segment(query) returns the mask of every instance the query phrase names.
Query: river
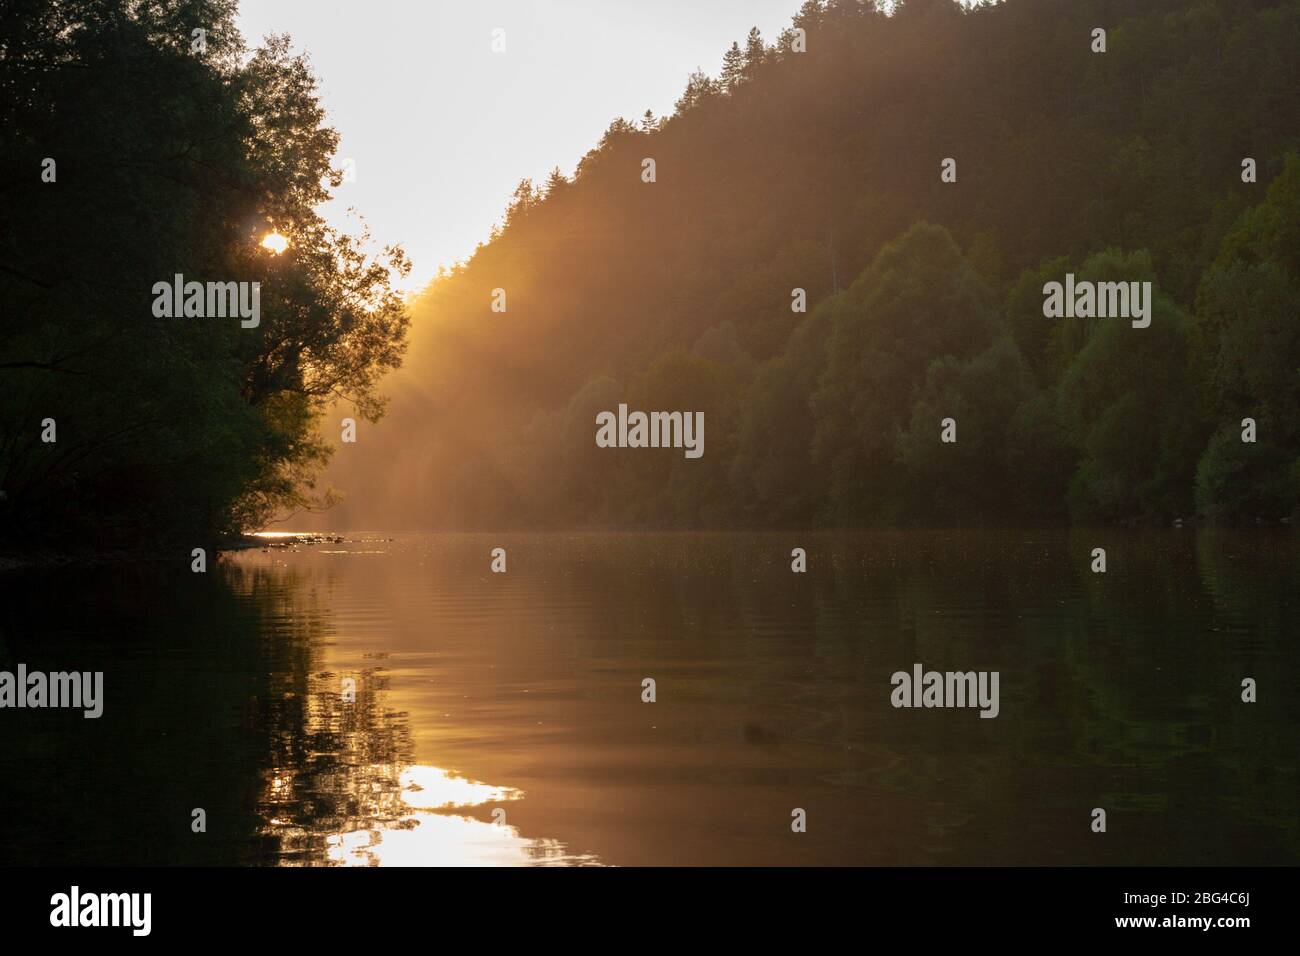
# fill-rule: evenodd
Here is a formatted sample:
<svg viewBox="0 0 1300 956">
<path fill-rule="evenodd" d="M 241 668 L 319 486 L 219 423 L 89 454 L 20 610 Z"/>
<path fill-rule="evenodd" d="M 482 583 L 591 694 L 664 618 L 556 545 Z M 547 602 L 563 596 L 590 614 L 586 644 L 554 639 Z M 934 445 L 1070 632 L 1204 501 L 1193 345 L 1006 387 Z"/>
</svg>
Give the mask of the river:
<svg viewBox="0 0 1300 956">
<path fill-rule="evenodd" d="M 0 573 L 0 668 L 104 671 L 104 714 L 96 720 L 68 710 L 0 709 L 0 862 L 295 865 L 1294 864 L 1300 861 L 1294 798 L 1300 790 L 1300 544 L 1293 533 L 1170 531 L 1010 531 L 807 533 L 360 534 L 226 554 L 196 575 L 187 551 L 161 563 Z M 969 708 L 898 708 L 891 704 L 891 675 L 917 666 L 943 671 L 998 673 L 997 717 Z M 792 572 L 791 549 L 806 550 L 807 571 Z M 1106 548 L 1106 573 L 1091 571 L 1095 547 Z M 505 549 L 506 572 L 492 572 L 494 548 Z M 1244 679 L 1255 681 L 1257 701 L 1242 701 Z"/>
</svg>

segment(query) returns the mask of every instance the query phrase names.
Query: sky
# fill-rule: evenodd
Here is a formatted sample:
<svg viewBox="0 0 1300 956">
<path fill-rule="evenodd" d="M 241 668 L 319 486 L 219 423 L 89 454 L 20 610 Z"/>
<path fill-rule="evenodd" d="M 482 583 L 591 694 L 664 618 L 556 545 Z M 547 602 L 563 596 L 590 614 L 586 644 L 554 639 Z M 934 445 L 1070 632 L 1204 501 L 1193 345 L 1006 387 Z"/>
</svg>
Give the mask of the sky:
<svg viewBox="0 0 1300 956">
<path fill-rule="evenodd" d="M 717 76 L 725 49 L 757 25 L 770 44 L 789 23 L 802 0 L 298 0 L 242 0 L 239 23 L 247 43 L 257 46 L 267 33 L 289 33 L 295 51 L 307 53 L 320 83 L 320 98 L 341 138 L 337 160 L 351 160 L 355 174 L 320 211 L 331 224 L 355 234 L 364 220 L 376 245 L 400 242 L 414 266 L 403 287 L 415 292 L 436 275 L 438 268 L 467 258 L 502 216 L 511 192 L 524 176 L 540 183 L 556 165 L 568 176 L 616 116 L 637 120 L 648 107 L 658 116 L 669 113 L 696 67 Z M 493 52 L 493 30 L 504 30 L 504 52 Z"/>
</svg>

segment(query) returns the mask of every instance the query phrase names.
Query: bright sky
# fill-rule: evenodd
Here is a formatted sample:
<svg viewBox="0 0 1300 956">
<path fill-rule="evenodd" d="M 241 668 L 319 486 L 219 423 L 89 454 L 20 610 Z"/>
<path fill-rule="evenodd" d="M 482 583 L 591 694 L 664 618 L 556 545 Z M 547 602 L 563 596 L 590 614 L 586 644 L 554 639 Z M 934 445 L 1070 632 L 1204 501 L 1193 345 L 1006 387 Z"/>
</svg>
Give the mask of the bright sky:
<svg viewBox="0 0 1300 956">
<path fill-rule="evenodd" d="M 557 165 L 567 176 L 617 115 L 636 120 L 649 107 L 658 116 L 669 112 L 696 67 L 717 76 L 725 49 L 757 25 L 771 44 L 802 4 L 799 0 L 252 0 L 242 0 L 239 28 L 252 46 L 270 32 L 288 32 L 295 50 L 307 52 L 321 84 L 321 99 L 341 137 L 338 158 L 355 162 L 356 181 L 345 183 L 321 212 L 335 225 L 354 233 L 360 227 L 349 208 L 363 216 L 376 243 L 401 242 L 415 267 L 404 286 L 419 289 L 444 265 L 466 258 L 501 217 L 510 194 L 523 176 L 539 182 Z M 492 53 L 493 29 L 505 30 L 505 53 Z"/>
</svg>

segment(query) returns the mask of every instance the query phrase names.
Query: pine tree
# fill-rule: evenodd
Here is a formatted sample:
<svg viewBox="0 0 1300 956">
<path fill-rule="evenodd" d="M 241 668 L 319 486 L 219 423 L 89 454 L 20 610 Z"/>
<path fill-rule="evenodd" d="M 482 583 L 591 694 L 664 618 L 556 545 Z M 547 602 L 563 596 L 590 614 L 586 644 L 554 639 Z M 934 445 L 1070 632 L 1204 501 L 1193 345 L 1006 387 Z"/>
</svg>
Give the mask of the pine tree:
<svg viewBox="0 0 1300 956">
<path fill-rule="evenodd" d="M 704 99 L 716 92 L 715 82 L 699 68 L 688 76 L 687 85 L 682 95 L 674 104 L 676 113 L 680 115 L 691 109 Z"/>
<path fill-rule="evenodd" d="M 739 83 L 743 75 L 745 63 L 745 55 L 741 50 L 738 43 L 733 41 L 732 46 L 725 52 L 719 83 L 723 90 L 729 92 Z"/>
<path fill-rule="evenodd" d="M 569 181 L 563 174 L 557 165 L 549 175 L 544 186 L 544 195 L 548 198 L 555 195 L 569 185 Z"/>
<path fill-rule="evenodd" d="M 804 0 L 803 4 L 792 20 L 794 26 L 810 31 L 822 22 L 824 10 L 821 0 Z"/>
<path fill-rule="evenodd" d="M 506 223 L 510 224 L 521 218 L 532 208 L 536 205 L 540 198 L 538 191 L 530 178 L 524 178 L 519 183 L 514 191 L 506 212 Z"/>
<path fill-rule="evenodd" d="M 755 26 L 749 31 L 744 56 L 745 60 L 742 74 L 747 79 L 752 78 L 768 56 L 769 52 L 763 41 L 759 28 Z"/>
</svg>

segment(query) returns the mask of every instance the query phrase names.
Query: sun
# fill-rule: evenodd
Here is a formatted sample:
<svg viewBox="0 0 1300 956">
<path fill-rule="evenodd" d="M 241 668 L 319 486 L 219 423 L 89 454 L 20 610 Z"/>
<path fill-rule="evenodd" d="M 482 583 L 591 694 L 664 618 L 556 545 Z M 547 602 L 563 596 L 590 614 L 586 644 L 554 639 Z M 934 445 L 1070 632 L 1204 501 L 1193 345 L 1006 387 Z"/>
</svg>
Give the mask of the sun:
<svg viewBox="0 0 1300 956">
<path fill-rule="evenodd" d="M 277 255 L 286 250 L 289 244 L 287 238 L 274 231 L 265 236 L 261 242 L 261 246 L 266 249 Z"/>
</svg>

